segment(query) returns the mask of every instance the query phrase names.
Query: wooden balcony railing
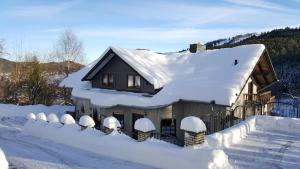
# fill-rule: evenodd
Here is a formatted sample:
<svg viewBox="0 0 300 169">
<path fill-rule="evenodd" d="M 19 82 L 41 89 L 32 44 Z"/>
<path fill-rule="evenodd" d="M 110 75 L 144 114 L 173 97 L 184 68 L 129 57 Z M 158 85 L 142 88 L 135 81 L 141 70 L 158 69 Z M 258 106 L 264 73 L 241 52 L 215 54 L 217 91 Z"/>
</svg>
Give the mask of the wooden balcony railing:
<svg viewBox="0 0 300 169">
<path fill-rule="evenodd" d="M 272 97 L 271 92 L 271 91 L 267 91 L 267 92 L 256 94 L 245 94 L 243 95 L 243 99 L 245 104 L 250 103 L 261 103 L 265 104 L 269 102 L 273 99 L 274 101 L 274 97 Z"/>
</svg>

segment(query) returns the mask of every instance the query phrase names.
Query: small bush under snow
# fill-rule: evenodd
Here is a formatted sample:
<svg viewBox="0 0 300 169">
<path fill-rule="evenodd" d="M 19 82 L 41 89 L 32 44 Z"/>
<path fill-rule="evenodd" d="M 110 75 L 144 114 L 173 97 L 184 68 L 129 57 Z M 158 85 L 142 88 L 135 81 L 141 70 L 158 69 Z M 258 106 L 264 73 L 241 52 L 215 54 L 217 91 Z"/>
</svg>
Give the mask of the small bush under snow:
<svg viewBox="0 0 300 169">
<path fill-rule="evenodd" d="M 117 130 L 116 129 L 121 127 L 121 125 L 119 121 L 114 117 L 112 116 L 108 116 L 110 117 L 107 117 L 104 119 L 103 126 L 108 128 L 111 129 Z"/>
<path fill-rule="evenodd" d="M 140 131 L 144 132 L 148 132 L 156 130 L 154 125 L 152 121 L 150 119 L 146 118 L 141 118 L 137 120 L 136 120 L 134 125 L 134 129 Z"/>
<path fill-rule="evenodd" d="M 75 124 L 75 121 L 73 117 L 69 114 L 65 114 L 60 118 L 60 122 L 65 125 Z"/>
<path fill-rule="evenodd" d="M 47 121 L 50 123 L 58 123 L 59 121 L 59 120 L 56 114 L 52 113 L 47 116 Z"/>
<path fill-rule="evenodd" d="M 26 116 L 27 120 L 36 120 L 36 115 L 34 113 L 30 113 Z"/>
<path fill-rule="evenodd" d="M 47 118 L 44 112 L 40 112 L 42 113 L 38 113 L 37 116 L 36 114 L 37 120 L 47 121 Z"/>
<path fill-rule="evenodd" d="M 202 132 L 206 131 L 206 126 L 204 122 L 199 118 L 194 116 L 188 116 L 190 117 L 185 117 L 181 122 L 180 129 L 187 131 L 193 132 L 196 133 Z"/>
<path fill-rule="evenodd" d="M 79 120 L 79 124 L 82 126 L 87 127 L 94 127 L 95 126 L 95 122 L 94 121 L 90 116 L 86 115 L 82 116 Z"/>
<path fill-rule="evenodd" d="M 8 169 L 8 163 L 4 153 L 0 147 L 0 168 L 3 169 Z"/>
</svg>

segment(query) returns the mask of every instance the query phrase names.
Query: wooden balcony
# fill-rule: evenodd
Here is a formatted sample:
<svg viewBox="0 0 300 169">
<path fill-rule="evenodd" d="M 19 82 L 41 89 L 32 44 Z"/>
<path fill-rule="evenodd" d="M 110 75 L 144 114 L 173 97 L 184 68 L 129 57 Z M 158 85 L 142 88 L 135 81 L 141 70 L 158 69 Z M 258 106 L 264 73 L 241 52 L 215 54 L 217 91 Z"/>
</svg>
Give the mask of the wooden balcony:
<svg viewBox="0 0 300 169">
<path fill-rule="evenodd" d="M 267 91 L 267 92 L 256 94 L 244 94 L 243 96 L 244 104 L 260 103 L 265 104 L 275 99 L 274 96 L 272 98 L 271 91 Z"/>
</svg>

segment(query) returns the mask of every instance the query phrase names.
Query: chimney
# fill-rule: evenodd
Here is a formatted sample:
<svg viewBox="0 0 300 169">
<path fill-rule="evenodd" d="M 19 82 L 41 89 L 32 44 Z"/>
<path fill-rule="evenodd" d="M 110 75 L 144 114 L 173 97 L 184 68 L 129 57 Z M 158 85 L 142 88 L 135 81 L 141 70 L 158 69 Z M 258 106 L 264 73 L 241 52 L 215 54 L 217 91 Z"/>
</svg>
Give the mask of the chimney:
<svg viewBox="0 0 300 169">
<path fill-rule="evenodd" d="M 199 51 L 205 51 L 206 49 L 206 45 L 200 43 L 196 43 L 194 44 L 190 44 L 190 46 L 189 50 L 191 53 L 195 53 Z"/>
</svg>

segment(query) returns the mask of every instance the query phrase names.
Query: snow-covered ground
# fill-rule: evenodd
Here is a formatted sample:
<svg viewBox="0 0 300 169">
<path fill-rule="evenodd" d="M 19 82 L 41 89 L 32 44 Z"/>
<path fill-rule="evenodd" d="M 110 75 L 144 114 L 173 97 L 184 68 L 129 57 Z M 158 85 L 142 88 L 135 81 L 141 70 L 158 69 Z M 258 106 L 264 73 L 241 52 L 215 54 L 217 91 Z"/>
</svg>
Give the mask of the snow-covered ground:
<svg viewBox="0 0 300 169">
<path fill-rule="evenodd" d="M 300 133 L 297 134 L 289 132 L 284 131 L 272 130 L 257 130 L 251 132 L 247 137 L 238 143 L 234 145 L 229 148 L 224 149 L 229 158 L 231 165 L 238 169 L 300 169 Z"/>
<path fill-rule="evenodd" d="M 25 117 L 6 117 L 0 119 L 0 144 L 8 159 L 11 168 L 32 169 L 50 169 L 54 168 L 67 169 L 135 169 L 153 169 L 153 167 L 143 165 L 131 162 L 113 158 L 89 152 L 80 149 L 57 143 L 49 140 L 31 136 L 24 135 L 19 127 L 25 123 Z"/>
</svg>

